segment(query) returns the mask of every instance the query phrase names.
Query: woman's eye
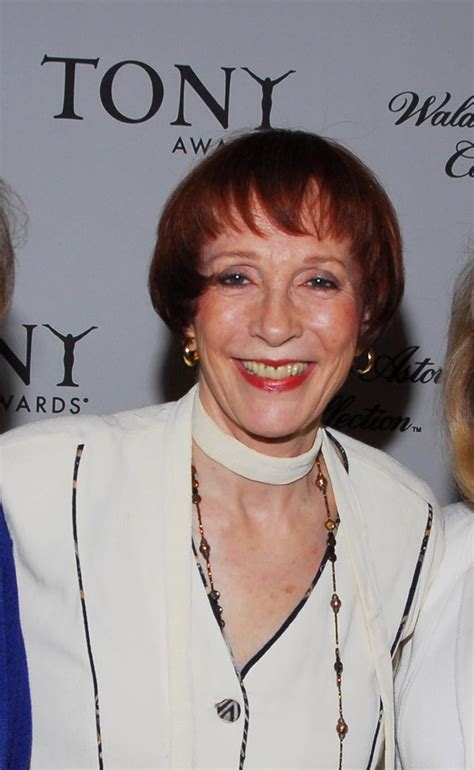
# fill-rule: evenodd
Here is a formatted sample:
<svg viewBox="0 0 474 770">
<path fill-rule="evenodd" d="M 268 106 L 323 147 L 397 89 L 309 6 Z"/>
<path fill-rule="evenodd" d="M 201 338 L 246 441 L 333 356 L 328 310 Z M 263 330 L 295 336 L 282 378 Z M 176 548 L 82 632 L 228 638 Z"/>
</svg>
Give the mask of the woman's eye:
<svg viewBox="0 0 474 770">
<path fill-rule="evenodd" d="M 321 276 L 317 276 L 310 279 L 306 282 L 310 287 L 326 289 L 336 289 L 340 286 L 337 281 L 333 279 L 325 278 Z"/>
<path fill-rule="evenodd" d="M 227 286 L 242 286 L 246 284 L 248 280 L 242 273 L 238 272 L 232 272 L 230 273 L 226 273 L 217 277 L 217 282 L 222 285 Z"/>
</svg>

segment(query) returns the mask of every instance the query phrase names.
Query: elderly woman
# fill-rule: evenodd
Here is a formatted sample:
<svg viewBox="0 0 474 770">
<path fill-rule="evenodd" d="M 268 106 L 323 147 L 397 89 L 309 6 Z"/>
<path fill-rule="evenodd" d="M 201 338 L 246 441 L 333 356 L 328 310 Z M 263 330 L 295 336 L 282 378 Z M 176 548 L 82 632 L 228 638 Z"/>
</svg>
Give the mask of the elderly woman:
<svg viewBox="0 0 474 770">
<path fill-rule="evenodd" d="M 335 143 L 301 131 L 274 130 L 242 136 L 216 150 L 189 175 L 170 198 L 162 216 L 149 280 L 154 306 L 171 329 L 182 336 L 185 364 L 199 366 L 199 383 L 179 402 L 108 417 L 81 417 L 37 424 L 11 432 L 3 441 L 3 503 L 18 549 L 18 570 L 34 712 L 33 768 L 333 768 L 394 767 L 393 670 L 412 633 L 441 545 L 433 496 L 423 483 L 387 456 L 321 425 L 323 412 L 354 366 L 365 369 L 374 357 L 368 348 L 397 308 L 403 288 L 399 229 L 391 204 L 373 175 L 349 151 Z"/>
<path fill-rule="evenodd" d="M 0 768 L 8 770 L 24 770 L 28 767 L 31 742 L 31 719 L 27 673 L 23 640 L 20 627 L 17 591 L 12 545 L 3 514 L 0 509 Z M 9 304 L 13 286 L 14 270 L 14 256 L 10 230 L 10 213 L 13 201 L 13 194 L 4 181 L 0 178 L 0 319 L 4 316 Z"/>
<path fill-rule="evenodd" d="M 453 470 L 464 501 L 447 507 L 444 511 L 446 539 L 446 551 L 440 568 L 419 618 L 417 632 L 403 661 L 397 680 L 399 751 L 400 767 L 460 770 L 474 767 L 473 727 L 473 665 L 474 643 L 473 629 L 474 587 L 474 341 L 474 263 L 472 259 L 459 277 L 454 295 L 444 376 L 445 417 L 451 441 Z"/>
</svg>

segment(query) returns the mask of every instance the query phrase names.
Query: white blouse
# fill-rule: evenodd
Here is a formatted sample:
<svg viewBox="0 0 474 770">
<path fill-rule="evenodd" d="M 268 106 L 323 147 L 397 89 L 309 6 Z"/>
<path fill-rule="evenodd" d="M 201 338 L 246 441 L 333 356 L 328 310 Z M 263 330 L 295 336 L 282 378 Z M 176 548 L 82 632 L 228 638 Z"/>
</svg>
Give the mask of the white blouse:
<svg viewBox="0 0 474 770">
<path fill-rule="evenodd" d="M 332 591 L 330 562 L 326 562 L 308 599 L 300 603 L 272 639 L 242 670 L 241 686 L 221 631 L 214 617 L 197 567 L 194 574 L 192 599 L 193 613 L 192 637 L 193 705 L 195 744 L 193 768 L 208 769 L 239 768 L 241 751 L 245 752 L 244 770 L 322 769 L 338 767 L 339 740 L 336 731 L 338 709 L 334 667 L 334 625 L 330 601 Z M 339 614 L 341 647 L 344 666 L 343 681 L 344 717 L 349 726 L 343 749 L 343 768 L 366 768 L 378 722 L 379 697 L 369 640 L 350 569 L 342 525 L 340 526 L 337 545 L 338 559 L 337 584 L 343 604 Z M 217 705 L 222 703 L 228 708 L 227 717 L 231 722 L 219 717 Z"/>
<path fill-rule="evenodd" d="M 474 688 L 473 656 L 474 652 L 474 510 L 465 504 L 455 504 L 444 509 L 446 548 L 442 563 L 420 614 L 416 632 L 408 655 L 404 655 L 396 682 L 398 719 L 397 734 L 398 766 L 406 770 L 471 770 L 474 766 L 473 736 L 474 724 L 473 700 Z"/>
<path fill-rule="evenodd" d="M 28 660 L 33 712 L 32 770 L 148 770 L 184 768 L 250 770 L 276 768 L 333 770 L 338 766 L 337 699 L 334 666 L 334 630 L 330 599 L 329 570 L 325 568 L 304 606 L 240 682 L 222 634 L 214 618 L 191 549 L 192 521 L 191 476 L 193 390 L 177 403 L 103 417 L 60 418 L 17 429 L 0 438 L 2 502 L 14 544 L 22 623 Z M 344 470 L 332 441 L 323 430 L 322 450 L 335 495 L 341 523 L 337 540 L 337 578 L 342 607 L 339 615 L 343 674 L 344 716 L 350 728 L 344 742 L 344 770 L 374 769 L 380 760 L 386 770 L 394 768 L 395 746 L 392 655 L 416 629 L 417 618 L 431 576 L 437 569 L 444 542 L 437 506 L 428 487 L 388 456 L 334 431 L 347 455 L 349 471 Z"/>
</svg>

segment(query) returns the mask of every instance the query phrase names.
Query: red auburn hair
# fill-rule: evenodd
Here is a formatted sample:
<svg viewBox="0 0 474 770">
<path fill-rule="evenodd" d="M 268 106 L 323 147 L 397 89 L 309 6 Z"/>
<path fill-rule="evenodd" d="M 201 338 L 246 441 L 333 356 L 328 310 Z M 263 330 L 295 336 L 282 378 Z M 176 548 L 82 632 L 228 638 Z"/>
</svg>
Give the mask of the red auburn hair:
<svg viewBox="0 0 474 770">
<path fill-rule="evenodd" d="M 368 344 L 378 337 L 398 307 L 403 293 L 403 274 L 400 230 L 394 209 L 386 193 L 372 172 L 352 153 L 337 142 L 300 130 L 273 129 L 245 134 L 219 147 L 202 161 L 180 184 L 167 201 L 158 228 L 158 237 L 150 268 L 149 287 L 154 308 L 171 329 L 181 335 L 194 318 L 197 298 L 205 291 L 208 279 L 199 273 L 200 256 L 203 245 L 221 234 L 226 228 L 237 227 L 243 222 L 255 233 L 260 234 L 256 219 L 256 211 L 263 212 L 271 223 L 286 233 L 298 235 L 315 233 L 320 237 L 330 236 L 338 240 L 348 239 L 359 267 L 364 317 L 368 320 L 359 344 Z"/>
</svg>

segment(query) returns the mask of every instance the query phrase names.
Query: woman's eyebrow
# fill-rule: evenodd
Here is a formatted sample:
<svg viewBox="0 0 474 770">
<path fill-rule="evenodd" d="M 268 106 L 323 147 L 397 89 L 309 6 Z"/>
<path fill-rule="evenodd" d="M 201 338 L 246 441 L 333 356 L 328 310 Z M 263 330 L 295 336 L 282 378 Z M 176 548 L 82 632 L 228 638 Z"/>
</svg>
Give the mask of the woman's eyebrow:
<svg viewBox="0 0 474 770">
<path fill-rule="evenodd" d="M 228 250 L 217 252 L 208 256 L 209 261 L 221 258 L 244 258 L 257 259 L 261 258 L 265 259 L 266 255 L 263 255 L 257 252 L 246 250 Z M 343 258 L 328 254 L 322 254 L 312 253 L 303 258 L 303 263 L 320 262 L 337 262 L 344 266 L 345 266 L 345 259 Z"/>
<path fill-rule="evenodd" d="M 260 256 L 257 252 L 244 250 L 245 251 L 237 250 L 227 250 L 225 251 L 220 251 L 210 255 L 209 259 L 213 260 L 215 259 L 228 257 L 229 258 L 246 258 L 255 259 Z"/>
</svg>

